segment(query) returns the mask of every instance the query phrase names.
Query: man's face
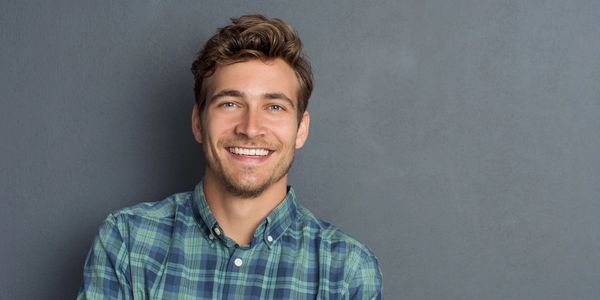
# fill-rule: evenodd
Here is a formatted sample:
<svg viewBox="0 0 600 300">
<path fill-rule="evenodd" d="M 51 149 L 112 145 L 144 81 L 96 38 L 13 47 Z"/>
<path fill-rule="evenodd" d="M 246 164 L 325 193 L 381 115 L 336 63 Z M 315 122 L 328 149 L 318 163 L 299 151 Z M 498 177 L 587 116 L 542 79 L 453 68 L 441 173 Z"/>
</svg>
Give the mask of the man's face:
<svg viewBox="0 0 600 300">
<path fill-rule="evenodd" d="M 295 150 L 302 147 L 308 135 L 309 116 L 306 111 L 298 124 L 297 115 L 298 101 L 297 97 L 299 85 L 293 69 L 280 59 L 266 61 L 254 60 L 218 67 L 213 75 L 206 79 L 207 97 L 204 111 L 200 114 L 197 107 L 194 108 L 194 133 L 197 141 L 202 143 L 205 156 L 208 165 L 205 176 L 214 176 L 219 179 L 226 189 L 234 195 L 246 198 L 256 197 L 272 185 L 285 178 L 293 160 Z"/>
</svg>

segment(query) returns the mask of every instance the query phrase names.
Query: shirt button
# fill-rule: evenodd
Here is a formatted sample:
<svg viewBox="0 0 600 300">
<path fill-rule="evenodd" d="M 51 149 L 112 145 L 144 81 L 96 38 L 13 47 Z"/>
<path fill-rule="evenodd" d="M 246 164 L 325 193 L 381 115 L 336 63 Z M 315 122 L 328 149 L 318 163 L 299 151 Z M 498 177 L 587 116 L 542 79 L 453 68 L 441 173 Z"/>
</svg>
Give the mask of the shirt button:
<svg viewBox="0 0 600 300">
<path fill-rule="evenodd" d="M 238 258 L 237 257 L 234 261 L 235 266 L 239 267 L 242 266 L 243 263 L 242 259 Z"/>
<path fill-rule="evenodd" d="M 268 243 L 269 242 L 273 242 L 273 238 L 270 234 L 267 238 Z"/>
<path fill-rule="evenodd" d="M 213 240 L 214 238 L 215 237 L 211 234 L 208 236 L 210 240 Z"/>
<path fill-rule="evenodd" d="M 214 231 L 217 235 L 221 235 L 221 232 L 219 228 L 217 226 L 214 230 Z"/>
</svg>

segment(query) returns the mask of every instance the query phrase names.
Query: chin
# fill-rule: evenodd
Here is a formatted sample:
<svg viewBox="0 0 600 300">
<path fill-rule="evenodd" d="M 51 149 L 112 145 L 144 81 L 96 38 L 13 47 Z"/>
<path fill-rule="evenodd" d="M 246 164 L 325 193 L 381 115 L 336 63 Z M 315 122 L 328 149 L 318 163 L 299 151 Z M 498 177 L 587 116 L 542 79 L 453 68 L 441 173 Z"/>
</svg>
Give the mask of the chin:
<svg viewBox="0 0 600 300">
<path fill-rule="evenodd" d="M 269 180 L 262 180 L 256 176 L 251 176 L 251 178 L 235 178 L 234 176 L 230 176 L 224 175 L 221 179 L 227 191 L 231 194 L 238 197 L 245 198 L 255 198 L 259 196 L 274 183 Z"/>
<path fill-rule="evenodd" d="M 254 186 L 245 186 L 235 185 L 230 183 L 226 183 L 225 186 L 227 191 L 233 195 L 242 198 L 256 198 L 262 194 L 270 185 L 265 184 L 265 185 L 258 186 L 252 185 Z"/>
</svg>

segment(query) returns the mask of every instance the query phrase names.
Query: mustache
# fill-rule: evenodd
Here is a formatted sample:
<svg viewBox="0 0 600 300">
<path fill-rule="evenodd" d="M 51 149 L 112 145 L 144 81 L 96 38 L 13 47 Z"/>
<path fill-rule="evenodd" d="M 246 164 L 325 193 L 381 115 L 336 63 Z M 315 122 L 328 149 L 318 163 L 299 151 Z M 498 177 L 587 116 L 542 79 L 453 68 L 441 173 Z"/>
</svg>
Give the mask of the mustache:
<svg viewBox="0 0 600 300">
<path fill-rule="evenodd" d="M 276 150 L 280 149 L 280 145 L 268 142 L 262 139 L 252 139 L 244 137 L 238 137 L 234 138 L 228 139 L 220 141 L 223 147 L 247 147 L 262 148 L 272 150 Z"/>
</svg>

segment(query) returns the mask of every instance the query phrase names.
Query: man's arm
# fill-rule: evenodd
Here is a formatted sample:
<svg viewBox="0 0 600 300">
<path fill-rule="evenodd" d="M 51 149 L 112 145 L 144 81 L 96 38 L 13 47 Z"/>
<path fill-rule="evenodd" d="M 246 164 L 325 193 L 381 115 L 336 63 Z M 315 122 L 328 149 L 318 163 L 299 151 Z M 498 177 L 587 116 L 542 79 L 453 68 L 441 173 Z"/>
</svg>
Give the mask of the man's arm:
<svg viewBox="0 0 600 300">
<path fill-rule="evenodd" d="M 133 299 L 130 283 L 129 254 L 122 232 L 118 228 L 114 215 L 110 215 L 101 226 L 99 232 L 87 257 L 84 269 L 84 280 L 77 297 L 78 300 L 90 299 Z"/>
<path fill-rule="evenodd" d="M 383 299 L 382 290 L 382 274 L 377 260 L 374 255 L 367 255 L 359 265 L 349 285 L 348 298 L 357 300 L 362 299 Z"/>
</svg>

